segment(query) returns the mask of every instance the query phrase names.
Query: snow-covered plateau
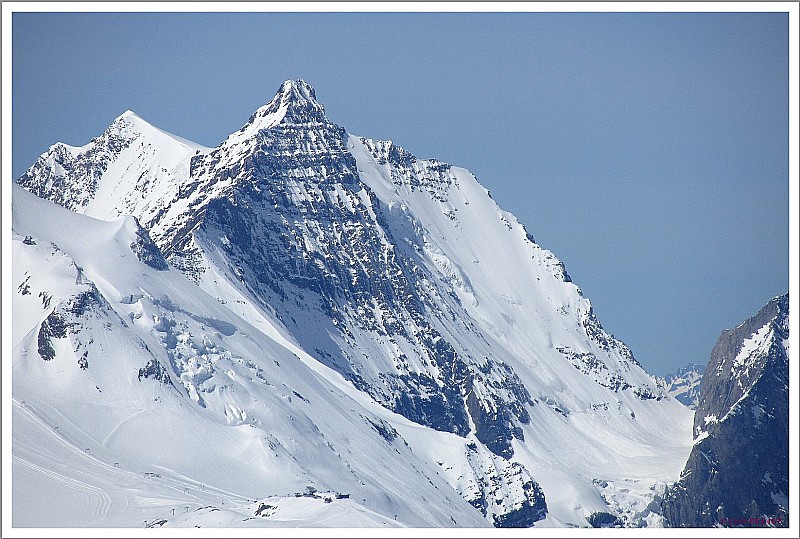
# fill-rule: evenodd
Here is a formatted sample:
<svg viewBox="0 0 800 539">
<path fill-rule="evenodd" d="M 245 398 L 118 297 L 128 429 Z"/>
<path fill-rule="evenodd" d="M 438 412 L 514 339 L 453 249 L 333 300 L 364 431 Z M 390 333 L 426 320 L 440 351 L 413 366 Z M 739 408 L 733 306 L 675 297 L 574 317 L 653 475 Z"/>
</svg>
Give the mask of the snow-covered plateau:
<svg viewBox="0 0 800 539">
<path fill-rule="evenodd" d="M 80 148 L 56 143 L 13 185 L 13 506 L 12 525 L 23 527 L 268 527 L 519 527 L 662 526 L 661 499 L 668 485 L 678 480 L 692 448 L 692 413 L 640 366 L 626 345 L 606 332 L 558 259 L 538 244 L 513 215 L 501 210 L 469 171 L 432 159 L 421 159 L 390 142 L 355 136 L 329 121 L 312 88 L 302 81 L 285 81 L 274 98 L 216 148 L 206 148 L 158 129 L 128 110 L 102 134 Z"/>
</svg>

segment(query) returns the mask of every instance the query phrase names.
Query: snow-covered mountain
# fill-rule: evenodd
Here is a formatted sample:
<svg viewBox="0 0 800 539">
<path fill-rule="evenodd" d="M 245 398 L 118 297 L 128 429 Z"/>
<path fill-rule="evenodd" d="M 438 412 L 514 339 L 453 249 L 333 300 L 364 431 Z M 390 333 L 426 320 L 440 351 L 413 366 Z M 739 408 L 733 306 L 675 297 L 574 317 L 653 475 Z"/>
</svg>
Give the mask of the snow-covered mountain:
<svg viewBox="0 0 800 539">
<path fill-rule="evenodd" d="M 677 479 L 691 448 L 691 414 L 638 365 L 628 347 L 604 331 L 588 302 L 552 253 L 540 247 L 511 214 L 501 210 L 469 171 L 431 159 L 420 159 L 391 143 L 355 136 L 329 121 L 312 88 L 302 81 L 285 81 L 274 98 L 215 149 L 204 148 L 159 130 L 127 111 L 101 135 L 80 149 L 57 143 L 17 182 L 27 190 L 84 216 L 68 212 L 14 190 L 15 270 L 15 359 L 14 396 L 43 424 L 74 424 L 70 436 L 78 446 L 95 444 L 99 464 L 125 460 L 156 467 L 173 481 L 199 482 L 240 496 L 239 512 L 254 512 L 244 504 L 304 489 L 352 494 L 324 525 L 400 523 L 406 525 L 475 526 L 475 515 L 494 525 L 660 525 L 657 502 L 667 483 Z M 161 452 L 146 444 L 127 453 L 116 433 L 129 429 L 138 439 L 165 438 L 173 450 Z M 109 400 L 90 398 L 59 416 L 59 398 L 102 391 Z M 216 475 L 217 456 L 229 443 L 244 455 L 223 465 L 235 471 Z M 82 322 L 85 294 L 97 301 L 95 325 Z M 62 280 L 50 279 L 49 260 L 59 260 Z M 197 432 L 214 442 L 186 445 Z M 161 513 L 167 524 L 189 524 L 183 520 Z M 121 335 L 112 345 L 103 327 Z M 103 409 L 108 421 L 91 421 Z M 391 482 L 380 470 L 394 470 Z M 168 414 L 152 410 L 168 404 Z M 419 503 L 429 506 L 412 516 Z"/>
<path fill-rule="evenodd" d="M 157 129 L 129 110 L 117 118 L 102 134 L 83 146 L 76 147 L 57 142 L 17 181 L 36 194 L 72 210 L 101 218 L 111 218 L 121 215 L 136 215 L 146 227 L 165 211 L 188 176 L 191 157 L 209 149 Z"/>
<path fill-rule="evenodd" d="M 676 372 L 663 377 L 663 383 L 667 392 L 682 403 L 692 409 L 696 409 L 698 404 L 702 380 L 706 366 L 699 364 L 688 364 L 681 368 Z"/>
<path fill-rule="evenodd" d="M 664 501 L 664 510 L 671 526 L 680 527 L 788 527 L 789 459 L 789 298 L 787 294 L 772 299 L 761 311 L 732 330 L 723 331 L 712 352 L 709 364 L 704 374 L 694 424 L 696 441 L 680 481 L 668 491 Z"/>
</svg>

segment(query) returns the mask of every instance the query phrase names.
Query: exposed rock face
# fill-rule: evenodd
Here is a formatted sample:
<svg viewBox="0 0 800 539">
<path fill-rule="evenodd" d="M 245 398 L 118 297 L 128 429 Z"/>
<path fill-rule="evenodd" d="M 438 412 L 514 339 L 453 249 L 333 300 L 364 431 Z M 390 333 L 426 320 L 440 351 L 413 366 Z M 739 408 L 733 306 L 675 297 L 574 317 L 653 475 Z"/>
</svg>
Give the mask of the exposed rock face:
<svg viewBox="0 0 800 539">
<path fill-rule="evenodd" d="M 136 239 L 130 245 L 131 250 L 134 252 L 139 260 L 156 270 L 163 271 L 167 270 L 169 266 L 158 247 L 150 237 L 146 230 L 140 227 L 137 220 Z"/>
<path fill-rule="evenodd" d="M 506 459 L 496 456 L 472 443 L 466 445 L 468 461 L 474 480 L 460 493 L 497 527 L 531 527 L 535 522 L 547 517 L 547 506 L 544 493 L 539 485 L 531 476 L 527 469 L 518 463 L 509 463 Z"/>
<path fill-rule="evenodd" d="M 788 517 L 788 442 L 789 410 L 788 391 L 788 294 L 773 299 L 756 315 L 734 329 L 723 332 L 713 350 L 709 364 L 704 374 L 694 426 L 697 441 L 680 480 L 665 496 L 663 506 L 665 519 L 669 525 L 677 527 L 701 527 L 741 525 L 788 527 Z"/>
</svg>

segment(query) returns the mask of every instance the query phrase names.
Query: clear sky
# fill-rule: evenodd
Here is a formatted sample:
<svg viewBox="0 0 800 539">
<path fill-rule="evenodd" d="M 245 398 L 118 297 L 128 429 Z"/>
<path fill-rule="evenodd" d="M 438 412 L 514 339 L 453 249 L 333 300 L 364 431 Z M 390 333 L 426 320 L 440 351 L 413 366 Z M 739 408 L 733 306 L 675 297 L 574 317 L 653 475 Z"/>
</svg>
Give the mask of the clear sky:
<svg viewBox="0 0 800 539">
<path fill-rule="evenodd" d="M 303 78 L 313 86 L 330 119 L 354 134 L 394 141 L 421 158 L 432 157 L 471 169 L 501 207 L 515 214 L 541 246 L 552 250 L 592 303 L 603 326 L 630 345 L 637 359 L 653 374 L 663 374 L 689 362 L 705 363 L 721 329 L 734 327 L 788 287 L 788 15 L 767 13 L 585 14 L 255 14 L 37 14 L 13 14 L 13 173 L 16 178 L 56 141 L 82 146 L 128 108 L 158 127 L 208 146 L 215 146 L 272 97 L 284 79 Z"/>
</svg>

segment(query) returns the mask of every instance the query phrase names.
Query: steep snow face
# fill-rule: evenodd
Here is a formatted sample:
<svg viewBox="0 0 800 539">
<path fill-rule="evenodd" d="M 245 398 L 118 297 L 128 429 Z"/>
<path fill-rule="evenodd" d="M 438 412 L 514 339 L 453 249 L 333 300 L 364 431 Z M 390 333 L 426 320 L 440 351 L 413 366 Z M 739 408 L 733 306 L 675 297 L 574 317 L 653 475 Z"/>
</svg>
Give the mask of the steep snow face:
<svg viewBox="0 0 800 539">
<path fill-rule="evenodd" d="M 426 436 L 447 441 L 426 446 L 398 427 L 416 453 L 442 451 L 443 477 L 494 524 L 590 525 L 608 511 L 626 525 L 658 525 L 660 517 L 651 511 L 663 483 L 677 479 L 691 446 L 691 412 L 671 398 L 641 368 L 625 345 L 604 331 L 589 305 L 553 254 L 537 245 L 512 215 L 501 210 L 468 171 L 434 160 L 421 160 L 394 144 L 352 136 L 327 119 L 311 88 L 302 81 L 286 81 L 271 102 L 255 112 L 246 125 L 213 150 L 201 151 L 188 161 L 188 172 L 158 212 L 143 211 L 163 203 L 155 187 L 133 211 L 170 263 L 230 311 L 263 334 L 339 373 L 365 396 L 425 430 Z M 20 180 L 28 189 L 45 181 L 32 173 Z"/>
<path fill-rule="evenodd" d="M 562 523 L 583 524 L 593 512 L 611 511 L 626 525 L 658 525 L 661 520 L 646 500 L 657 500 L 665 482 L 674 479 L 686 458 L 690 436 L 686 427 L 692 413 L 664 395 L 654 380 L 641 369 L 626 346 L 603 330 L 585 299 L 552 253 L 539 247 L 513 216 L 499 209 L 470 172 L 433 160 L 421 160 L 391 143 L 350 136 L 350 148 L 357 161 L 360 177 L 380 201 L 381 220 L 405 259 L 415 260 L 430 272 L 429 280 L 441 288 L 441 302 L 471 324 L 449 324 L 444 316 L 439 320 L 462 358 L 489 357 L 510 367 L 531 397 L 529 421 L 517 423 L 521 436 L 513 438 L 514 459 L 524 464 L 543 487 L 552 517 Z M 604 456 L 587 460 L 584 455 Z"/>
<path fill-rule="evenodd" d="M 594 316 L 589 302 L 571 281 L 562 264 L 552 253 L 539 247 L 512 215 L 499 209 L 487 192 L 468 171 L 433 160 L 417 160 L 413 155 L 389 142 L 378 142 L 351 137 L 351 148 L 358 161 L 361 178 L 377 195 L 386 225 L 400 247 L 413 246 L 403 254 L 429 269 L 443 289 L 450 288 L 458 300 L 454 306 L 473 320 L 483 334 L 495 341 L 491 349 L 507 349 L 507 355 L 531 358 L 522 364 L 541 375 L 531 386 L 544 386 L 552 376 L 568 382 L 562 403 L 569 409 L 581 409 L 593 402 L 594 386 L 600 386 L 599 393 L 629 391 L 642 399 L 659 398 L 654 380 L 641 369 L 626 346 L 606 333 Z M 574 389 L 587 380 L 592 380 L 585 392 Z M 569 364 L 574 370 L 562 368 Z"/>
<path fill-rule="evenodd" d="M 143 234 L 132 217 L 100 222 L 65 210 L 14 187 L 13 199 L 15 310 L 13 353 L 14 428 L 13 432 L 14 524 L 32 526 L 142 526 L 142 522 L 182 525 L 215 523 L 228 526 L 312 524 L 326 526 L 394 525 L 429 526 L 483 526 L 488 522 L 438 474 L 438 466 L 418 456 L 392 425 L 409 423 L 367 399 L 338 375 L 301 351 L 270 339 L 203 292 L 174 269 L 156 269 L 140 258 L 134 247 Z M 428 432 L 427 445 L 447 444 L 436 431 L 414 425 Z M 70 500 L 64 505 L 47 493 Z M 207 516 L 211 508 L 221 515 Z"/>
</svg>

